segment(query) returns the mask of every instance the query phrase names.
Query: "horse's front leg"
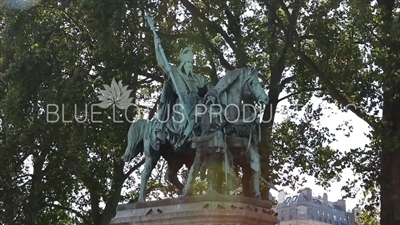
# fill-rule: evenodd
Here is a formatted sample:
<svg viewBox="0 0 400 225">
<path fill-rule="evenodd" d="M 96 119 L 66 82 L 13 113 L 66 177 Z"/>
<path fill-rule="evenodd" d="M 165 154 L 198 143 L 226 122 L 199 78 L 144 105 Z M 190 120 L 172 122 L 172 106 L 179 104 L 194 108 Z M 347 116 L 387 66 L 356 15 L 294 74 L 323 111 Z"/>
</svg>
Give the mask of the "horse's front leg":
<svg viewBox="0 0 400 225">
<path fill-rule="evenodd" d="M 179 193 L 182 193 L 184 186 L 179 180 L 177 176 L 179 170 L 183 165 L 183 163 L 179 163 L 179 161 L 175 161 L 171 160 L 172 161 L 168 161 L 168 165 L 167 172 L 168 180 L 178 189 Z"/>
<path fill-rule="evenodd" d="M 211 156 L 206 159 L 207 169 L 207 178 L 208 188 L 206 194 L 220 194 L 214 189 L 214 185 L 215 181 L 221 181 L 221 185 L 222 183 L 222 179 L 219 178 L 222 176 L 216 176 L 218 173 L 218 169 L 220 169 L 220 165 L 217 163 L 215 161 L 212 157 L 214 156 Z"/>
<path fill-rule="evenodd" d="M 144 168 L 141 174 L 141 181 L 139 197 L 138 201 L 141 202 L 145 202 L 146 192 L 146 186 L 152 171 L 156 165 L 160 157 L 160 156 L 159 152 L 155 152 L 155 156 L 152 156 L 150 150 L 150 143 L 146 143 L 146 141 L 144 141 L 144 143 L 145 164 Z"/>
<path fill-rule="evenodd" d="M 213 184 L 214 186 L 214 181 L 217 177 L 216 176 L 216 172 L 215 168 L 209 168 L 207 172 L 207 176 L 208 188 L 206 193 L 209 194 L 220 194 L 214 189 Z"/>
<path fill-rule="evenodd" d="M 196 152 L 196 155 L 193 163 L 191 167 L 189 172 L 187 181 L 182 193 L 183 194 L 179 196 L 181 197 L 186 197 L 189 193 L 192 186 L 194 180 L 197 174 L 199 173 L 201 166 L 204 157 L 201 150 L 199 148 Z"/>
<path fill-rule="evenodd" d="M 241 165 L 243 173 L 242 182 L 243 195 L 247 197 L 251 197 L 252 196 L 253 188 L 249 185 L 253 185 L 253 183 L 251 180 L 253 177 L 253 171 L 250 166 L 251 165 L 245 164 L 243 164 Z"/>
<path fill-rule="evenodd" d="M 261 171 L 260 160 L 260 156 L 258 153 L 258 148 L 252 145 L 250 145 L 250 147 L 249 151 L 251 163 L 250 165 L 253 171 L 253 177 L 252 175 L 253 181 L 252 179 L 254 198 L 259 199 L 261 199 L 260 188 L 260 181 Z"/>
</svg>

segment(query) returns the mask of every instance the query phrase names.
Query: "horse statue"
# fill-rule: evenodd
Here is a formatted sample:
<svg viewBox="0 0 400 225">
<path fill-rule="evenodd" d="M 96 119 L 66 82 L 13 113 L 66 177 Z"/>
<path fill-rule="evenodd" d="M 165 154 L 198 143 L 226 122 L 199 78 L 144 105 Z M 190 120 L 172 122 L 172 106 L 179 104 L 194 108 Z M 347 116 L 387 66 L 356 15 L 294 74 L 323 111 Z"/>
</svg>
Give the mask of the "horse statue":
<svg viewBox="0 0 400 225">
<path fill-rule="evenodd" d="M 244 157 L 250 161 L 253 172 L 253 191 L 256 198 L 260 196 L 259 186 L 260 172 L 260 163 L 257 146 L 259 142 L 260 134 L 255 132 L 254 123 L 247 123 L 245 119 L 239 120 L 232 122 L 235 117 L 245 116 L 250 113 L 238 110 L 242 105 L 241 101 L 250 102 L 254 101 L 262 105 L 268 103 L 268 97 L 265 92 L 258 79 L 258 71 L 253 67 L 249 68 L 242 68 L 231 71 L 221 78 L 215 87 L 217 91 L 220 104 L 225 105 L 226 118 L 230 118 L 226 127 L 227 131 L 227 144 L 229 149 L 236 149 L 232 153 L 236 155 L 239 150 L 246 149 Z M 189 140 L 184 148 L 188 151 L 181 151 L 178 153 L 174 147 L 167 143 L 161 145 L 159 150 L 155 151 L 155 127 L 159 121 L 155 120 L 147 120 L 141 119 L 132 124 L 128 133 L 128 142 L 126 150 L 122 158 L 127 162 L 142 152 L 144 152 L 145 158 L 145 167 L 141 174 L 141 180 L 139 202 L 145 202 L 145 196 L 146 184 L 153 169 L 161 156 L 168 162 L 168 179 L 178 190 L 183 191 L 183 186 L 179 181 L 177 177 L 178 170 L 185 164 L 190 169 L 192 166 L 196 151 L 191 150 L 192 141 Z M 234 160 L 234 164 L 241 164 L 244 168 L 247 164 L 243 162 L 243 157 Z M 248 132 L 237 132 L 243 130 Z"/>
<path fill-rule="evenodd" d="M 261 176 L 260 157 L 257 146 L 260 141 L 260 125 L 256 120 L 258 111 L 252 112 L 243 107 L 242 101 L 246 103 L 256 102 L 261 105 L 268 103 L 268 97 L 265 93 L 263 88 L 258 80 L 258 71 L 253 67 L 250 68 L 242 68 L 231 71 L 223 77 L 217 84 L 215 88 L 217 91 L 217 97 L 224 110 L 223 114 L 227 121 L 224 126 L 225 130 L 224 136 L 225 144 L 225 152 L 228 148 L 230 152 L 237 156 L 233 158 L 234 164 L 242 167 L 244 172 L 244 180 L 248 180 L 249 171 L 253 170 L 252 177 L 252 182 L 254 198 L 260 199 L 260 182 Z M 185 196 L 186 192 L 190 189 L 192 179 L 191 175 L 197 174 L 202 154 L 198 153 L 190 170 L 188 181 L 183 192 L 182 196 Z M 248 192 L 246 184 L 243 184 L 243 192 Z M 247 168 L 250 163 L 250 170 Z M 242 106 L 243 110 L 239 110 Z"/>
</svg>

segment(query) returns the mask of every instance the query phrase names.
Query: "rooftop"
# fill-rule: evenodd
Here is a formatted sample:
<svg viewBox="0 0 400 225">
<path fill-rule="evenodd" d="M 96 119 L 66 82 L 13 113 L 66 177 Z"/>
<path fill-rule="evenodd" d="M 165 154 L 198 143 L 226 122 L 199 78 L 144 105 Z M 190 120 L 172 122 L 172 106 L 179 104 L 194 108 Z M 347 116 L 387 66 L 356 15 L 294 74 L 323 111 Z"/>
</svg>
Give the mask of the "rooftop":
<svg viewBox="0 0 400 225">
<path fill-rule="evenodd" d="M 344 213 L 346 212 L 346 209 L 341 206 L 336 203 L 338 202 L 328 202 L 324 203 L 323 199 L 316 197 L 312 197 L 312 199 L 301 193 L 301 194 L 296 195 L 288 197 L 287 197 L 283 203 L 279 203 L 276 207 L 277 208 L 283 208 L 287 207 L 303 205 L 306 206 L 317 207 L 321 209 L 325 209 L 327 211 L 338 212 L 340 211 Z"/>
<path fill-rule="evenodd" d="M 346 211 L 346 204 L 345 200 L 341 200 L 334 202 L 328 201 L 328 195 L 324 193 L 323 197 L 316 197 L 312 196 L 312 192 L 310 188 L 306 188 L 301 193 L 290 196 L 286 196 L 285 197 L 286 193 L 280 193 L 276 209 L 278 213 L 278 219 L 282 221 L 298 219 L 310 219 L 336 225 L 349 225 L 348 217 L 348 213 Z"/>
</svg>

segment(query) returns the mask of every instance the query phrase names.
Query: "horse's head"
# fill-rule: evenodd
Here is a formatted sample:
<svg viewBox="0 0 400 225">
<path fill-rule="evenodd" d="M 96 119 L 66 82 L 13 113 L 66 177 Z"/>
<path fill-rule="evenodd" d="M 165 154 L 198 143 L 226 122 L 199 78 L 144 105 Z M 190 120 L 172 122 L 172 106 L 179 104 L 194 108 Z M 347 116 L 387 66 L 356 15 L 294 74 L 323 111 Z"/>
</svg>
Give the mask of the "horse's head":
<svg viewBox="0 0 400 225">
<path fill-rule="evenodd" d="M 244 91 L 246 95 L 253 97 L 253 98 L 258 104 L 263 105 L 267 105 L 269 101 L 269 99 L 258 79 L 258 70 L 253 66 L 245 69 L 244 74 L 245 78 L 244 79 Z"/>
</svg>

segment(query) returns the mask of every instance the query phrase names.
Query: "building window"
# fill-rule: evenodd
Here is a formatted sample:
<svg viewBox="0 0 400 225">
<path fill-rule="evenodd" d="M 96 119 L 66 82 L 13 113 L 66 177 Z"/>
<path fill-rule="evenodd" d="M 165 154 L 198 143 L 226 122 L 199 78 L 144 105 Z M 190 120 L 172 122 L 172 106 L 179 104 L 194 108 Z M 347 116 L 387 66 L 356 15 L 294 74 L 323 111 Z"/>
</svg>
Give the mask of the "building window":
<svg viewBox="0 0 400 225">
<path fill-rule="evenodd" d="M 283 210 L 282 213 L 281 217 L 281 221 L 284 221 L 285 220 L 285 216 L 286 210 Z"/>
<path fill-rule="evenodd" d="M 317 209 L 317 216 L 319 220 L 320 218 L 320 213 Z"/>
<path fill-rule="evenodd" d="M 285 203 L 288 203 L 290 201 L 291 197 L 290 197 L 286 198 L 287 199 L 283 202 Z"/>
<path fill-rule="evenodd" d="M 300 207 L 297 209 L 298 213 L 298 218 L 306 218 L 306 212 L 307 208 L 303 207 Z"/>
<path fill-rule="evenodd" d="M 289 219 L 293 219 L 293 209 L 290 209 L 290 215 Z"/>
</svg>

